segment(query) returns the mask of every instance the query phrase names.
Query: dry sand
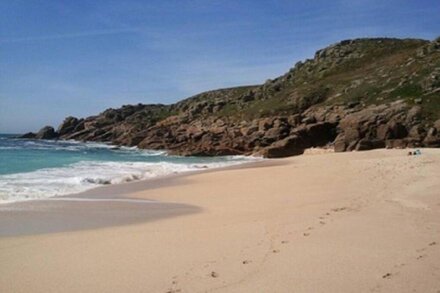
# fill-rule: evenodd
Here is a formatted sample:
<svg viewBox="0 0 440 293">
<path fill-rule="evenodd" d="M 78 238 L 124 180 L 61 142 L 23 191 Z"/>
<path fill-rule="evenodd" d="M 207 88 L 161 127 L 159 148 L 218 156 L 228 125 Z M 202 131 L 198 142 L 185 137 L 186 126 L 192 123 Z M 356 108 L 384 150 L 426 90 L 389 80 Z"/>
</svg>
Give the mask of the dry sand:
<svg viewBox="0 0 440 293">
<path fill-rule="evenodd" d="M 440 293 L 440 150 L 424 149 L 421 156 L 407 156 L 405 150 L 379 150 L 356 153 L 329 153 L 300 156 L 279 161 L 277 165 L 211 172 L 181 177 L 173 184 L 127 194 L 131 198 L 150 199 L 198 208 L 192 212 L 134 224 L 56 233 L 5 237 L 0 238 L 0 292 L 433 292 Z"/>
</svg>

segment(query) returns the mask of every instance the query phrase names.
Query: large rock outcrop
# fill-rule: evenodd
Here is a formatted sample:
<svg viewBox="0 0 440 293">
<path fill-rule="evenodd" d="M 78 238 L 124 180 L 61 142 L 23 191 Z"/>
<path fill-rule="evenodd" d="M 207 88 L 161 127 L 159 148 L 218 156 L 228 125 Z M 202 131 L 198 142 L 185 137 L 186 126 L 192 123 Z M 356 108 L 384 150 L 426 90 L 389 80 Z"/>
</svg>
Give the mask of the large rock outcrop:
<svg viewBox="0 0 440 293">
<path fill-rule="evenodd" d="M 336 151 L 365 150 L 386 147 L 440 147 L 440 40 L 429 41 L 412 39 L 395 39 L 379 38 L 346 40 L 318 51 L 313 58 L 297 64 L 286 74 L 259 85 L 209 91 L 170 105 L 127 105 L 117 109 L 108 109 L 98 115 L 80 119 L 73 117 L 66 118 L 56 131 L 47 126 L 37 134 L 26 134 L 26 138 L 71 139 L 106 142 L 149 149 L 167 149 L 171 154 L 204 156 L 246 154 L 261 154 L 267 157 L 282 157 L 300 154 L 308 147 L 333 145 Z"/>
<path fill-rule="evenodd" d="M 53 139 L 58 138 L 58 134 L 55 131 L 53 127 L 49 126 L 46 126 L 39 130 L 39 131 L 35 136 L 36 139 Z"/>
<path fill-rule="evenodd" d="M 80 122 L 83 122 L 74 117 L 70 116 L 66 118 L 65 119 L 62 123 L 58 128 L 57 132 L 60 136 L 73 132 Z"/>
</svg>

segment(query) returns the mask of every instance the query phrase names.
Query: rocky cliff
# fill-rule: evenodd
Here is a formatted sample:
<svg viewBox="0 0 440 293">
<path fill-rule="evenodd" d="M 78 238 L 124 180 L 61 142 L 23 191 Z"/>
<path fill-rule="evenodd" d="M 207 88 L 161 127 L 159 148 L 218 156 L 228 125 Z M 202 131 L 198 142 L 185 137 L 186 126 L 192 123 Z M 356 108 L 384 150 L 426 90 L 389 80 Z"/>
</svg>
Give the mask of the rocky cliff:
<svg viewBox="0 0 440 293">
<path fill-rule="evenodd" d="M 127 105 L 117 109 L 108 109 L 98 115 L 85 118 L 67 117 L 57 130 L 46 126 L 38 134 L 28 133 L 23 137 L 49 139 L 56 138 L 106 142 L 149 149 L 167 149 L 171 154 L 204 156 L 242 154 L 259 154 L 269 157 L 280 157 L 301 154 L 305 148 L 315 146 L 334 145 L 336 151 L 365 150 L 386 147 L 416 147 L 421 146 L 440 147 L 440 38 L 433 40 L 375 38 L 346 40 L 318 51 L 312 59 L 299 62 L 286 74 L 259 85 L 209 91 L 186 99 L 171 105 Z"/>
</svg>

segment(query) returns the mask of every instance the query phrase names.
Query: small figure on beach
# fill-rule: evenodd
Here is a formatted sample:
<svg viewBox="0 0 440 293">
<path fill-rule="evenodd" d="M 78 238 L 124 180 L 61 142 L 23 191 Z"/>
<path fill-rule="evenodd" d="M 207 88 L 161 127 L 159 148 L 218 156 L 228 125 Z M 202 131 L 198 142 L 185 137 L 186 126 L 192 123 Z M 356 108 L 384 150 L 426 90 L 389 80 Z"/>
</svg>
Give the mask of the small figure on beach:
<svg viewBox="0 0 440 293">
<path fill-rule="evenodd" d="M 408 152 L 408 156 L 415 155 L 421 155 L 421 153 L 420 149 L 416 149 L 415 151 L 410 151 Z"/>
</svg>

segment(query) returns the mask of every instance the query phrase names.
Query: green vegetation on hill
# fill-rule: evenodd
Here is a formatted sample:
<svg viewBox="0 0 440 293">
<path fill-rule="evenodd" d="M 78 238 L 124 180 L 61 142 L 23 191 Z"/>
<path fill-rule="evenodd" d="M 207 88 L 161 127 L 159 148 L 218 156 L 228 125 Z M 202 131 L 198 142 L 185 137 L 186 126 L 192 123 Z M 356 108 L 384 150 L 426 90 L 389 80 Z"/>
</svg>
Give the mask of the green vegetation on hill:
<svg viewBox="0 0 440 293">
<path fill-rule="evenodd" d="M 398 99 L 404 99 L 411 103 L 421 98 L 424 111 L 429 112 L 432 119 L 440 118 L 440 113 L 435 108 L 437 94 L 428 98 L 423 95 L 429 95 L 432 90 L 439 88 L 440 72 L 440 51 L 434 47 L 438 44 L 416 39 L 396 39 L 379 38 L 375 39 L 359 39 L 343 41 L 317 52 L 314 58 L 303 62 L 299 62 L 286 74 L 258 86 L 241 87 L 207 92 L 190 98 L 174 105 L 182 114 L 189 109 L 193 115 L 226 117 L 230 118 L 249 119 L 270 116 L 277 114 L 281 115 L 298 113 L 314 105 L 323 104 L 327 105 L 359 102 L 366 105 L 386 103 Z"/>
</svg>

